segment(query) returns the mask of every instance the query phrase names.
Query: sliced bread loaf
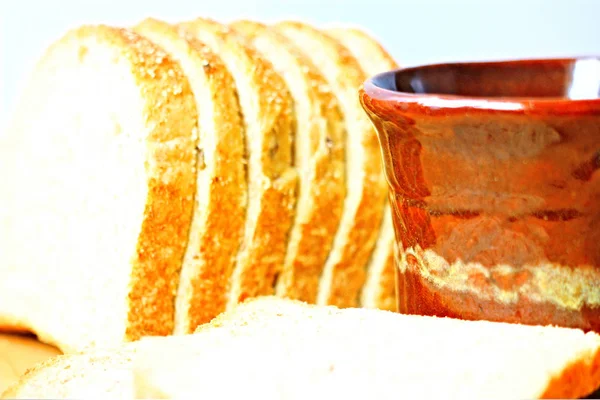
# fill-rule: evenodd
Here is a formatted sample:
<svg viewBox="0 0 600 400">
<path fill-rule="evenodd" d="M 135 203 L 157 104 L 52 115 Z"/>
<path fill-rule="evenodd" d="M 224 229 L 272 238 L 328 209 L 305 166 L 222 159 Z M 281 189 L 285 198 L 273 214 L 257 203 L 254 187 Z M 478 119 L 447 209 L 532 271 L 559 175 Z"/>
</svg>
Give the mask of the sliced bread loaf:
<svg viewBox="0 0 600 400">
<path fill-rule="evenodd" d="M 238 398 L 290 399 L 329 398 L 363 399 L 368 398 L 575 398 L 587 395 L 600 385 L 600 336 L 573 329 L 533 326 L 405 315 L 376 310 L 356 309 L 341 310 L 334 307 L 312 306 L 288 300 L 262 298 L 249 301 L 222 315 L 209 324 L 201 326 L 193 335 L 162 338 L 150 338 L 109 351 L 99 351 L 78 355 L 57 357 L 32 369 L 3 396 L 21 398 L 85 398 L 99 396 L 130 398 Z"/>
<path fill-rule="evenodd" d="M 178 64 L 151 42 L 130 31 L 102 26 L 85 26 L 72 31 L 52 45 L 37 65 L 8 130 L 2 137 L 0 163 L 3 187 L 0 196 L 0 255 L 2 274 L 0 281 L 0 326 L 31 329 L 43 341 L 54 344 L 66 353 L 97 346 L 109 346 L 148 335 L 167 335 L 173 331 L 174 300 L 192 216 L 195 187 L 195 155 L 197 115 L 192 91 Z"/>
<path fill-rule="evenodd" d="M 361 292 L 360 304 L 364 307 L 391 310 L 396 310 L 395 285 L 395 273 L 394 256 L 395 236 L 390 205 L 386 202 L 383 218 L 378 239 L 367 268 L 367 277 Z M 357 60 L 365 73 L 370 76 L 383 72 L 399 68 L 395 61 L 377 41 L 365 32 L 357 28 L 338 27 L 326 30 L 326 33 L 335 38 L 351 52 Z"/>
<path fill-rule="evenodd" d="M 254 49 L 241 35 L 214 21 L 199 18 L 179 25 L 188 34 L 203 42 L 219 55 L 232 75 L 236 86 L 244 122 L 247 157 L 248 198 L 244 237 L 231 278 L 228 302 L 229 307 L 246 298 L 273 292 L 274 281 L 284 262 L 289 231 L 293 221 L 296 194 L 297 174 L 293 166 L 292 141 L 294 130 L 292 100 L 284 81 L 275 71 L 271 64 Z"/>
<path fill-rule="evenodd" d="M 245 165 L 245 150 L 244 131 L 233 78 L 219 57 L 205 45 L 189 35 L 180 34 L 176 27 L 155 19 L 147 19 L 133 29 L 157 44 L 178 61 L 189 81 L 194 94 L 198 111 L 198 142 L 196 146 L 197 156 L 197 186 L 194 209 L 194 214 L 182 268 L 175 309 L 175 333 L 188 333 L 194 330 L 198 325 L 209 321 L 225 309 L 228 297 L 229 282 L 235 263 L 236 255 L 241 244 L 246 213 L 247 189 Z"/>
<path fill-rule="evenodd" d="M 346 128 L 345 152 L 347 189 L 342 218 L 322 274 L 317 300 L 317 304 L 332 304 L 340 306 L 354 306 L 358 304 L 360 290 L 365 280 L 365 270 L 379 231 L 387 190 L 381 166 L 379 145 L 374 131 L 358 101 L 357 90 L 366 78 L 357 61 L 347 49 L 335 40 L 318 30 L 306 24 L 295 22 L 281 22 L 272 27 L 295 43 L 322 73 L 339 101 L 344 117 Z"/>
<path fill-rule="evenodd" d="M 288 86 L 293 99 L 295 122 L 294 153 L 294 163 L 299 175 L 298 197 L 294 223 L 290 234 L 285 261 L 276 285 L 276 295 L 315 303 L 321 274 L 340 220 L 345 192 L 344 142 L 345 136 L 343 119 L 337 100 L 330 90 L 324 78 L 311 61 L 284 36 L 260 23 L 248 21 L 239 21 L 231 25 L 235 30 L 243 34 L 262 55 L 269 60 Z"/>
</svg>

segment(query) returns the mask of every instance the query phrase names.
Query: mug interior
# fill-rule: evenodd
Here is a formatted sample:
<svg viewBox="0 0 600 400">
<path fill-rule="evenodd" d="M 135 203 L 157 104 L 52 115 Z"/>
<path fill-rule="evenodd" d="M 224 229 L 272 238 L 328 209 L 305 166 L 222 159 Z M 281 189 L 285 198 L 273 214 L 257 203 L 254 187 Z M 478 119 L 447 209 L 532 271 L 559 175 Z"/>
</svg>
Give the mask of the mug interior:
<svg viewBox="0 0 600 400">
<path fill-rule="evenodd" d="M 547 60 L 534 60 L 499 62 L 441 64 L 402 69 L 374 77 L 372 83 L 382 89 L 411 94 L 451 95 L 455 96 L 497 98 L 557 98 L 577 100 L 600 98 L 600 58 L 591 57 L 587 58 Z"/>
</svg>

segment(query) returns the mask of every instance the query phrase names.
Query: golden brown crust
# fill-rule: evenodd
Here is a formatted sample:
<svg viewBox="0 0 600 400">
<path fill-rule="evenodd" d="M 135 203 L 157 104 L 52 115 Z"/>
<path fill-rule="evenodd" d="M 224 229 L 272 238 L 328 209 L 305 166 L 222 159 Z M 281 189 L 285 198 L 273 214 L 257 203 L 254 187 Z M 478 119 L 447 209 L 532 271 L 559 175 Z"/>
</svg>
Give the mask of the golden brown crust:
<svg viewBox="0 0 600 400">
<path fill-rule="evenodd" d="M 293 136 L 292 103 L 289 93 L 283 81 L 270 64 L 241 37 L 219 23 L 204 18 L 180 24 L 181 28 L 207 45 L 220 56 L 234 78 L 245 123 L 249 194 L 244 239 L 231 280 L 229 307 L 248 297 L 272 293 L 274 279 L 279 272 L 285 256 L 288 231 L 291 225 L 295 206 L 296 174 L 292 167 L 291 141 Z"/>
<path fill-rule="evenodd" d="M 128 301 L 129 305 L 128 322 L 125 334 L 127 340 L 135 340 L 147 335 L 167 335 L 172 333 L 174 313 L 174 295 L 178 285 L 180 268 L 192 214 L 192 200 L 195 189 L 193 169 L 194 165 L 194 139 L 197 116 L 193 95 L 188 82 L 179 66 L 162 51 L 148 40 L 126 29 L 103 26 L 85 26 L 72 33 L 78 38 L 93 35 L 116 46 L 131 63 L 131 70 L 146 101 L 145 107 L 147 126 L 153 128 L 146 139 L 147 153 L 146 172 L 148 179 L 148 197 L 135 255 L 132 261 L 132 271 Z"/>
<path fill-rule="evenodd" d="M 391 209 L 388 202 L 386 202 L 379 238 L 372 256 L 367 267 L 367 278 L 361 294 L 361 306 L 372 308 L 378 308 L 386 310 L 396 310 L 395 291 L 394 237 Z M 326 30 L 327 34 L 333 37 L 351 52 L 367 75 L 372 76 L 379 73 L 398 68 L 398 65 L 381 44 L 361 29 L 346 27 L 340 27 Z"/>
<path fill-rule="evenodd" d="M 314 28 L 300 22 L 281 22 L 273 27 L 292 40 L 313 62 L 321 70 L 341 104 L 345 119 L 347 132 L 346 145 L 346 168 L 347 192 L 341 224 L 335 238 L 333 248 L 326 263 L 321 281 L 317 302 L 321 304 L 332 304 L 344 307 L 357 305 L 359 292 L 365 280 L 365 268 L 377 237 L 387 190 L 382 172 L 379 147 L 376 134 L 358 102 L 357 91 L 364 81 L 366 76 L 350 52 L 335 40 Z"/>
<path fill-rule="evenodd" d="M 164 22 L 153 19 L 147 19 L 133 29 L 159 45 L 179 61 L 192 86 L 199 112 L 198 123 L 198 141 L 196 146 L 197 168 L 197 186 L 194 216 L 183 266 L 176 307 L 175 332 L 180 333 L 190 333 L 198 325 L 209 321 L 226 308 L 229 278 L 235 263 L 235 255 L 239 248 L 242 238 L 246 207 L 247 188 L 244 164 L 244 132 L 233 78 L 221 60 L 210 48 L 191 36 Z"/>
<path fill-rule="evenodd" d="M 393 224 L 391 220 L 391 211 L 388 204 L 386 204 L 379 237 L 377 243 L 367 267 L 367 277 L 361 292 L 360 306 L 367 308 L 376 308 L 384 310 L 393 311 L 397 311 L 396 292 L 396 281 L 395 277 L 396 273 L 394 248 L 395 244 L 395 234 L 393 230 Z"/>
<path fill-rule="evenodd" d="M 195 188 L 194 169 L 195 159 L 194 154 L 197 114 L 193 95 L 187 80 L 178 64 L 150 41 L 126 29 L 102 27 L 88 30 L 84 28 L 78 32 L 83 35 L 92 34 L 103 36 L 122 49 L 132 66 L 131 70 L 140 88 L 145 101 L 146 121 L 151 130 L 146 140 L 147 152 L 146 172 L 148 181 L 148 198 L 135 255 L 132 261 L 132 270 L 129 295 L 129 308 L 126 340 L 135 340 L 148 335 L 167 335 L 172 333 L 174 317 L 174 298 L 179 280 L 180 269 L 191 221 Z"/>
<path fill-rule="evenodd" d="M 242 33 L 273 66 L 286 82 L 294 101 L 296 130 L 295 145 L 295 165 L 299 172 L 300 182 L 295 221 L 291 231 L 285 261 L 277 282 L 276 293 L 280 296 L 315 303 L 322 270 L 340 220 L 345 192 L 344 172 L 344 130 L 343 119 L 337 100 L 331 92 L 323 76 L 310 61 L 284 36 L 260 23 L 249 21 L 237 21 L 230 26 Z"/>
<path fill-rule="evenodd" d="M 393 248 L 394 244 L 392 243 L 388 252 L 380 278 L 379 288 L 380 287 L 379 295 L 373 300 L 374 307 L 384 310 L 393 311 L 397 310 L 395 279 L 396 270 L 395 269 L 395 260 L 393 252 Z"/>
</svg>

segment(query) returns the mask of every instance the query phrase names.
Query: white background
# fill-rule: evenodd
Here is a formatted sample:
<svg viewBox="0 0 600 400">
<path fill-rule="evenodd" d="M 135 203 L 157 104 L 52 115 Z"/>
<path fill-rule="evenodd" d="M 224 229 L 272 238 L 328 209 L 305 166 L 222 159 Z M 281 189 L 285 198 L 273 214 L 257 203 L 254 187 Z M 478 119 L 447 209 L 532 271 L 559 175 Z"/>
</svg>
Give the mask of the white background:
<svg viewBox="0 0 600 400">
<path fill-rule="evenodd" d="M 0 0 L 0 128 L 9 112 L 22 82 L 45 47 L 71 27 L 85 23 L 107 23 L 125 26 L 133 24 L 147 16 L 173 21 L 190 19 L 196 16 L 210 17 L 225 21 L 241 18 L 251 18 L 268 21 L 278 19 L 298 19 L 317 24 L 340 22 L 359 24 L 373 33 L 401 64 L 405 66 L 440 61 L 496 59 L 575 55 L 600 55 L 600 0 L 505 0 L 499 1 L 387 0 L 292 0 L 94 0 L 90 1 L 68 0 Z"/>
</svg>

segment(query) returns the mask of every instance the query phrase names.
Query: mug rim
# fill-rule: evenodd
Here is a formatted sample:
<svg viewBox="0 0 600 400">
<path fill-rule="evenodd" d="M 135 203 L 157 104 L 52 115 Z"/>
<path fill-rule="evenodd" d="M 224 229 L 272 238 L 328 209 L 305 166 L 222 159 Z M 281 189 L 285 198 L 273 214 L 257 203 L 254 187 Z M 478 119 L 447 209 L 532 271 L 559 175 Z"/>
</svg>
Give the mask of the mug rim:
<svg viewBox="0 0 600 400">
<path fill-rule="evenodd" d="M 516 114 L 600 114 L 600 97 L 587 99 L 572 99 L 565 97 L 511 97 L 467 96 L 451 94 L 427 93 L 410 93 L 389 89 L 376 82 L 389 81 L 401 72 L 409 72 L 435 68 L 456 66 L 487 67 L 506 65 L 564 64 L 589 59 L 597 59 L 600 63 L 600 56 L 582 56 L 565 58 L 539 58 L 493 61 L 459 62 L 425 64 L 417 66 L 397 69 L 381 73 L 371 77 L 365 81 L 360 89 L 360 96 L 363 103 L 366 97 L 381 102 L 394 103 L 398 105 L 403 112 L 410 113 L 434 115 L 441 114 L 459 114 L 469 110 L 475 110 L 479 112 L 486 112 Z"/>
</svg>

